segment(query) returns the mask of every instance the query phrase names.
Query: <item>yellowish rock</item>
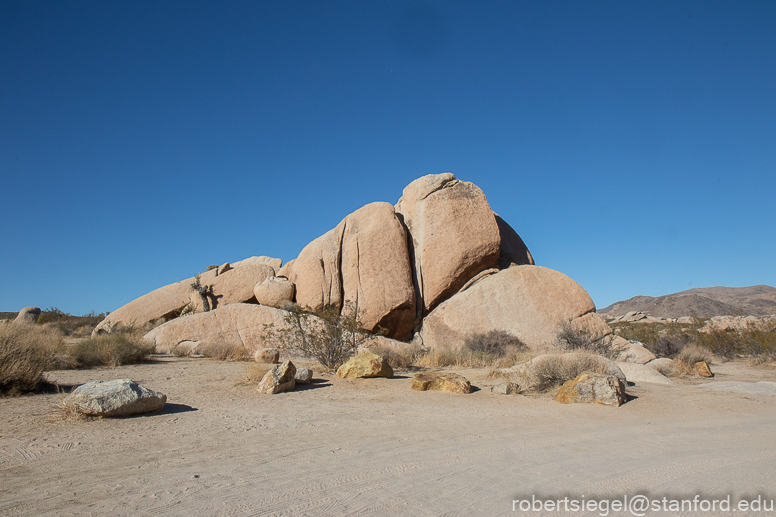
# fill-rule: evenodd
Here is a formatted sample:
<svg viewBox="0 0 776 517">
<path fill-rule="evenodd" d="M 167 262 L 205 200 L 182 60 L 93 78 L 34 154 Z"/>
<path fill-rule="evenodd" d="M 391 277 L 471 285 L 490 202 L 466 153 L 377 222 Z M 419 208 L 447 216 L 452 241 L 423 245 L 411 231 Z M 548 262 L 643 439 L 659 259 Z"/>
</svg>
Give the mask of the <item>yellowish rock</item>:
<svg viewBox="0 0 776 517">
<path fill-rule="evenodd" d="M 472 389 L 470 382 L 464 377 L 458 374 L 452 373 L 420 372 L 414 375 L 411 388 L 418 391 L 438 390 L 465 394 L 471 393 Z"/>
<path fill-rule="evenodd" d="M 380 377 L 393 378 L 393 371 L 387 360 L 381 356 L 371 353 L 363 353 L 351 358 L 337 370 L 337 376 L 341 378 L 369 378 Z"/>
</svg>

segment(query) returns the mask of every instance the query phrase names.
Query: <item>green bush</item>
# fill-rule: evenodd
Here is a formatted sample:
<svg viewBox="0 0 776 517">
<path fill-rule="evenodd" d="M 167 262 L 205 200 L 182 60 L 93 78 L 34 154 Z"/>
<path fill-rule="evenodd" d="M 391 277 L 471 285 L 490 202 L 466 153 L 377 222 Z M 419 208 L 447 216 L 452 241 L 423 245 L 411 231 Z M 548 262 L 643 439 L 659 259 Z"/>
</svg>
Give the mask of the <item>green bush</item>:
<svg viewBox="0 0 776 517">
<path fill-rule="evenodd" d="M 307 357 L 315 359 L 326 368 L 336 369 L 356 353 L 360 345 L 373 335 L 363 328 L 363 324 L 359 319 L 355 306 L 352 302 L 346 301 L 341 311 L 336 307 L 328 305 L 317 311 L 293 305 L 284 319 L 285 327 L 277 328 L 271 324 L 265 326 L 265 340 L 276 343 L 278 348 Z"/>
</svg>

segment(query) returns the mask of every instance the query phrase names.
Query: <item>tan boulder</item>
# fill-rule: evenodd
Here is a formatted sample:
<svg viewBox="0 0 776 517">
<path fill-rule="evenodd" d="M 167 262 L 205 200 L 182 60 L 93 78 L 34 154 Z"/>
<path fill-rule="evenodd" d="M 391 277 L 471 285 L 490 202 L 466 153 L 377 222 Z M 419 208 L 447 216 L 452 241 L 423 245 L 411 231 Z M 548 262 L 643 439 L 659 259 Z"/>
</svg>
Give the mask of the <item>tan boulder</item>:
<svg viewBox="0 0 776 517">
<path fill-rule="evenodd" d="M 338 368 L 336 375 L 341 378 L 369 378 L 380 377 L 393 378 L 393 370 L 386 360 L 381 356 L 366 352 L 351 358 L 345 363 Z"/>
<path fill-rule="evenodd" d="M 270 364 L 275 364 L 279 362 L 279 350 L 276 348 L 260 348 L 255 351 L 253 355 L 254 359 L 257 363 Z"/>
<path fill-rule="evenodd" d="M 278 258 L 269 257 L 265 256 L 254 256 L 232 263 L 232 267 L 240 267 L 246 265 L 264 265 L 272 267 L 276 271 L 280 269 L 282 265 L 282 260 Z"/>
<path fill-rule="evenodd" d="M 194 307 L 198 311 L 202 311 L 202 302 L 200 296 L 191 290 L 191 285 L 195 280 L 195 276 L 181 281 L 161 287 L 134 300 L 110 313 L 93 331 L 93 335 L 112 331 L 114 328 L 131 326 L 142 328 L 150 323 L 161 319 L 167 321 L 177 318 L 186 307 Z M 246 260 L 231 264 L 229 269 L 223 266 L 214 268 L 199 275 L 201 286 L 212 286 L 212 294 L 208 297 L 212 309 L 228 304 L 248 302 L 254 298 L 253 286 L 268 276 L 274 274 L 274 270 L 269 266 Z M 219 270 L 224 271 L 219 275 Z"/>
<path fill-rule="evenodd" d="M 268 265 L 256 264 L 245 264 L 238 267 L 225 269 L 223 273 L 218 273 L 221 268 L 215 269 L 217 274 L 211 280 L 205 281 L 200 277 L 201 284 L 211 286 L 211 293 L 208 297 L 211 310 L 230 304 L 250 302 L 255 296 L 254 289 L 255 285 L 274 275 L 274 269 Z M 196 312 L 202 312 L 203 308 L 201 297 L 195 291 L 190 291 L 190 302 Z"/>
<path fill-rule="evenodd" d="M 618 362 L 624 362 L 641 364 L 645 364 L 656 359 L 655 355 L 641 344 L 637 342 L 627 340 L 619 336 L 613 338 L 612 344 L 620 353 L 614 358 Z"/>
<path fill-rule="evenodd" d="M 588 333 L 592 339 L 600 339 L 612 334 L 612 330 L 599 314 L 592 312 L 576 318 L 571 321 L 571 328 L 576 331 L 583 331 Z"/>
<path fill-rule="evenodd" d="M 431 310 L 443 301 L 454 294 L 470 279 L 480 272 L 497 265 L 500 249 L 500 237 L 498 224 L 483 192 L 474 184 L 457 180 L 451 172 L 424 176 L 410 183 L 403 191 L 403 195 L 396 205 L 396 212 L 400 214 L 410 234 L 414 261 L 414 275 L 418 290 L 417 313 L 421 315 Z"/>
<path fill-rule="evenodd" d="M 295 288 L 294 284 L 286 278 L 282 277 L 269 276 L 262 281 L 256 284 L 253 290 L 256 300 L 260 305 L 264 305 L 282 309 L 285 309 L 293 303 Z"/>
<path fill-rule="evenodd" d="M 13 322 L 19 324 L 22 323 L 36 323 L 41 313 L 41 309 L 37 307 L 29 306 L 31 307 L 26 307 L 20 310 L 17 316 Z"/>
<path fill-rule="evenodd" d="M 524 391 L 518 383 L 512 382 L 508 382 L 506 383 L 502 383 L 491 387 L 491 392 L 495 394 L 509 395 L 516 394 L 520 394 Z"/>
<path fill-rule="evenodd" d="M 565 382 L 553 400 L 563 403 L 596 403 L 618 407 L 626 401 L 624 384 L 617 376 L 588 372 L 583 372 L 573 380 Z"/>
<path fill-rule="evenodd" d="M 313 370 L 306 368 L 298 368 L 295 374 L 294 378 L 297 385 L 301 385 L 310 384 L 313 378 Z"/>
<path fill-rule="evenodd" d="M 261 380 L 257 389 L 257 393 L 270 394 L 274 394 L 292 391 L 295 387 L 296 382 L 295 380 L 296 368 L 289 359 L 283 363 L 268 371 Z"/>
<path fill-rule="evenodd" d="M 645 383 L 672 385 L 673 382 L 656 369 L 648 365 L 636 363 L 617 363 L 620 368 L 625 375 L 628 382 L 632 382 L 636 384 Z"/>
<path fill-rule="evenodd" d="M 494 213 L 500 236 L 500 253 L 498 263 L 499 269 L 505 269 L 513 265 L 534 265 L 534 260 L 530 252 L 524 242 L 513 228 L 497 214 Z"/>
<path fill-rule="evenodd" d="M 196 351 L 197 347 L 214 343 L 222 343 L 242 345 L 251 356 L 259 349 L 271 347 L 277 343 L 268 343 L 265 337 L 265 325 L 273 324 L 277 328 L 284 328 L 286 324 L 284 318 L 286 311 L 270 307 L 251 304 L 230 304 L 208 312 L 193 314 L 172 320 L 155 328 L 145 335 L 145 339 L 154 343 L 158 352 L 169 352 L 181 343 L 190 342 L 188 346 Z"/>
<path fill-rule="evenodd" d="M 411 335 L 415 314 L 415 293 L 412 280 L 406 232 L 390 203 L 377 202 L 369 204 L 350 214 L 336 227 L 306 246 L 288 269 L 283 271 L 296 286 L 296 303 L 316 309 L 329 305 L 341 308 L 346 301 L 353 303 L 365 328 L 371 331 L 383 326 L 390 337 L 403 338 Z"/>
<path fill-rule="evenodd" d="M 465 394 L 471 393 L 472 389 L 470 381 L 461 375 L 453 373 L 419 372 L 414 375 L 412 381 L 411 389 L 421 391 L 437 390 Z"/>
<path fill-rule="evenodd" d="M 534 351 L 551 350 L 559 324 L 595 311 L 595 305 L 583 288 L 564 274 L 544 267 L 527 265 L 514 266 L 484 278 L 441 304 L 424 319 L 420 334 L 424 346 L 434 349 L 443 348 L 461 348 L 466 337 L 486 333 L 492 330 L 500 330 L 515 335 Z"/>
<path fill-rule="evenodd" d="M 662 375 L 667 376 L 673 372 L 675 367 L 673 359 L 667 358 L 658 358 L 651 361 L 649 361 L 646 365 L 656 370 L 662 374 Z"/>
<path fill-rule="evenodd" d="M 292 271 L 293 265 L 296 259 L 294 259 L 289 261 L 277 270 L 276 275 L 278 277 L 291 278 Z"/>
</svg>

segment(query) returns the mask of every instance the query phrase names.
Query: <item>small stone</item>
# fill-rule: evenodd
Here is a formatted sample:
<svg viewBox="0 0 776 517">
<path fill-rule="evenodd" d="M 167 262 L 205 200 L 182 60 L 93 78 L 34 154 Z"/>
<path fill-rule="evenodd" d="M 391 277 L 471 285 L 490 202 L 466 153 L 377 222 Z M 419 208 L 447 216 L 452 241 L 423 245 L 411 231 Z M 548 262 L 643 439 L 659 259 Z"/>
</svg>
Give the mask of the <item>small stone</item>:
<svg viewBox="0 0 776 517">
<path fill-rule="evenodd" d="M 709 366 L 705 361 L 701 361 L 694 364 L 693 371 L 701 377 L 715 377 Z"/>
<path fill-rule="evenodd" d="M 257 389 L 258 393 L 270 394 L 274 394 L 291 391 L 295 388 L 295 380 L 296 368 L 290 360 L 288 360 L 267 372 L 261 380 Z"/>
<path fill-rule="evenodd" d="M 491 388 L 491 392 L 495 394 L 509 395 L 514 394 L 521 394 L 522 390 L 518 383 L 509 382 L 496 385 Z"/>
<path fill-rule="evenodd" d="M 363 353 L 351 358 L 344 364 L 339 367 L 336 375 L 341 378 L 369 378 L 380 377 L 393 378 L 393 371 L 387 360 L 380 356 L 369 352 Z"/>
<path fill-rule="evenodd" d="M 583 372 L 574 379 L 566 382 L 554 398 L 555 401 L 563 403 L 596 403 L 618 407 L 625 402 L 625 387 L 623 382 L 614 375 L 599 374 L 590 372 Z"/>
<path fill-rule="evenodd" d="M 263 348 L 257 350 L 254 355 L 254 358 L 257 363 L 271 364 L 275 364 L 279 363 L 279 350 L 275 348 Z"/>
<path fill-rule="evenodd" d="M 298 368 L 294 377 L 297 384 L 309 384 L 312 380 L 313 376 L 313 372 L 311 369 L 303 368 Z"/>
<path fill-rule="evenodd" d="M 424 372 L 414 374 L 411 388 L 418 391 L 437 390 L 466 394 L 471 393 L 472 390 L 470 382 L 464 377 L 458 374 L 452 373 L 445 373 Z"/>
</svg>

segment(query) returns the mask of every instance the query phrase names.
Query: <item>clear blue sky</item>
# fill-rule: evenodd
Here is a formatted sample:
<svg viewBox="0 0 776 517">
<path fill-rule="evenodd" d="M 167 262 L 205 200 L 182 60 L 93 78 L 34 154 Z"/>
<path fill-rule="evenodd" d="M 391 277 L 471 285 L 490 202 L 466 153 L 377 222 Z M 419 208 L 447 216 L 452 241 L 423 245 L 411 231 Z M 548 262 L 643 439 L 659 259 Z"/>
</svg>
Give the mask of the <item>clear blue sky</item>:
<svg viewBox="0 0 776 517">
<path fill-rule="evenodd" d="M 520 233 L 539 264 L 564 272 L 585 287 L 599 307 L 640 294 L 656 296 L 695 287 L 776 284 L 776 1 L 400 1 L 178 1 L 4 1 L 0 2 L 0 311 L 15 311 L 24 306 L 56 307 L 75 314 L 110 311 L 160 286 L 189 277 L 211 265 L 262 254 L 290 260 L 307 244 L 360 206 L 373 201 L 397 202 L 404 186 L 418 176 L 448 171 L 483 188 L 492 206 Z"/>
</svg>

